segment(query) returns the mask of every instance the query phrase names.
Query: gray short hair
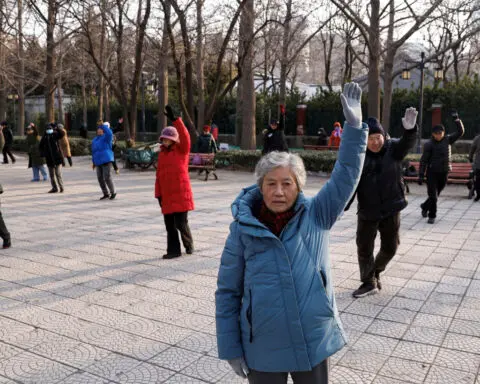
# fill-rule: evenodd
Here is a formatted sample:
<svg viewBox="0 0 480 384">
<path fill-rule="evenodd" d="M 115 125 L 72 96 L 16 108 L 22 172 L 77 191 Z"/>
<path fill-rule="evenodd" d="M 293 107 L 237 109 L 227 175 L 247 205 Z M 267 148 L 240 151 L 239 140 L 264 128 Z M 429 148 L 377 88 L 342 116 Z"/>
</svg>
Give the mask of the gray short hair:
<svg viewBox="0 0 480 384">
<path fill-rule="evenodd" d="M 302 190 L 306 183 L 306 170 L 303 161 L 299 155 L 286 152 L 273 151 L 263 156 L 257 164 L 255 170 L 255 176 L 257 184 L 261 189 L 265 175 L 277 167 L 286 167 L 290 168 L 296 179 L 299 190 Z"/>
</svg>

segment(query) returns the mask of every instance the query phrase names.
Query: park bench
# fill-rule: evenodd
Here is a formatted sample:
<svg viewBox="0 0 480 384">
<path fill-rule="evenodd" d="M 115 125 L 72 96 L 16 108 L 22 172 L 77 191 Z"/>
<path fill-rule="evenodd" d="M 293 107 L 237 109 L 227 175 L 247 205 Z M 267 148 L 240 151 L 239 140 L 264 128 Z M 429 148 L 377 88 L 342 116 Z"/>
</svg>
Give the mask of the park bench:
<svg viewBox="0 0 480 384">
<path fill-rule="evenodd" d="M 153 165 L 154 169 L 157 167 L 158 157 L 158 143 L 155 142 L 132 148 L 129 148 L 122 152 L 122 157 L 124 161 L 124 168 L 133 168 L 138 165 L 141 169 L 146 169 Z"/>
<path fill-rule="evenodd" d="M 472 167 L 470 163 L 452 163 L 452 169 L 448 175 L 447 184 L 455 184 L 466 185 L 469 191 L 468 198 L 472 198 L 474 190 L 473 187 L 473 172 Z M 408 182 L 418 182 L 419 162 L 410 162 L 409 165 L 414 167 L 417 173 L 417 176 L 404 176 L 405 186 L 406 184 L 407 193 L 409 193 Z"/>
<path fill-rule="evenodd" d="M 308 150 L 323 151 L 338 151 L 339 147 L 335 146 L 331 146 L 313 145 L 304 145 L 304 150 Z"/>
<path fill-rule="evenodd" d="M 200 174 L 204 170 L 206 174 L 205 177 L 205 181 L 207 181 L 210 173 L 212 173 L 215 179 L 215 180 L 219 180 L 216 174 L 215 161 L 215 153 L 189 153 L 189 169 L 193 169 L 198 170 Z"/>
</svg>

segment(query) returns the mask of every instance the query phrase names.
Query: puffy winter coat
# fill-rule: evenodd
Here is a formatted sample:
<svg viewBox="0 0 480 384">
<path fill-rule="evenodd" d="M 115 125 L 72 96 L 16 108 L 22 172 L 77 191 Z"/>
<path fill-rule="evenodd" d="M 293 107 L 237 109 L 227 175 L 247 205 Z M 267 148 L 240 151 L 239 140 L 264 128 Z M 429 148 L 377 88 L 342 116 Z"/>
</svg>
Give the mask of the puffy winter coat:
<svg viewBox="0 0 480 384">
<path fill-rule="evenodd" d="M 45 158 L 41 156 L 39 145 L 40 141 L 40 137 L 38 135 L 34 134 L 27 134 L 27 138 L 26 139 L 28 147 L 28 153 L 30 157 L 32 167 L 33 166 L 41 166 L 45 164 Z"/>
<path fill-rule="evenodd" d="M 50 134 L 45 133 L 41 139 L 39 147 L 41 156 L 45 158 L 46 162 L 49 167 L 53 167 L 64 163 L 63 154 L 59 145 L 59 141 L 63 137 L 63 133 L 59 130 L 54 130 L 54 132 Z"/>
<path fill-rule="evenodd" d="M 257 185 L 244 189 L 231 207 L 234 219 L 222 254 L 216 294 L 216 321 L 218 352 L 221 359 L 229 360 L 243 356 L 251 369 L 268 372 L 308 371 L 344 346 L 346 339 L 339 317 L 334 295 L 329 254 L 329 232 L 356 188 L 363 165 L 368 129 L 365 123 L 361 130 L 346 126 L 344 138 L 332 176 L 323 188 L 311 199 L 300 193 L 294 206 L 295 214 L 278 238 L 252 214 L 252 208 L 262 202 L 262 195 Z"/>
<path fill-rule="evenodd" d="M 342 130 L 341 128 L 337 130 L 335 129 L 333 130 L 329 138 L 328 144 L 329 146 L 338 147 L 340 146 L 342 134 Z"/>
<path fill-rule="evenodd" d="M 11 148 L 13 144 L 13 133 L 10 127 L 7 127 L 3 129 L 4 140 L 4 147 L 9 148 Z"/>
<path fill-rule="evenodd" d="M 169 148 L 162 146 L 158 158 L 158 163 L 156 175 L 155 194 L 155 198 L 161 198 L 162 204 L 162 213 L 167 214 L 190 211 L 194 209 L 193 195 L 188 171 L 189 155 L 191 142 L 189 133 L 184 124 L 181 118 L 177 118 L 172 124 L 178 131 L 180 142 L 175 144 Z"/>
<path fill-rule="evenodd" d="M 70 157 L 72 156 L 71 153 L 70 145 L 68 137 L 67 132 L 65 129 L 61 129 L 64 133 L 64 135 L 62 139 L 60 141 L 60 146 L 62 150 L 63 155 L 66 157 Z"/>
<path fill-rule="evenodd" d="M 480 170 L 480 135 L 477 135 L 474 139 L 472 143 L 471 149 L 469 155 L 469 159 L 472 164 L 473 162 L 473 169 L 478 170 Z"/>
<path fill-rule="evenodd" d="M 404 134 L 401 139 L 391 139 L 386 141 L 382 150 L 378 153 L 374 153 L 367 150 L 361 178 L 356 193 L 358 200 L 358 214 L 361 219 L 376 221 L 391 216 L 405 208 L 408 204 L 405 195 L 405 186 L 403 180 L 403 176 L 402 161 L 407 154 L 414 146 L 416 137 L 416 129 L 411 130 L 405 130 Z"/>
<path fill-rule="evenodd" d="M 103 125 L 104 134 L 100 136 L 96 136 L 92 141 L 92 160 L 94 165 L 98 166 L 113 162 L 114 160 L 114 154 L 112 148 L 112 140 L 113 134 L 111 129 L 107 125 Z"/>
<path fill-rule="evenodd" d="M 460 120 L 456 120 L 457 132 L 445 135 L 441 141 L 437 141 L 432 138 L 424 144 L 423 153 L 420 162 L 419 175 L 422 179 L 426 171 L 438 173 L 447 172 L 451 171 L 451 144 L 455 143 L 465 133 L 463 124 Z"/>
<path fill-rule="evenodd" d="M 270 152 L 275 151 L 288 152 L 288 147 L 286 139 L 284 132 L 285 122 L 285 116 L 281 116 L 279 125 L 278 125 L 277 129 L 273 129 L 270 127 L 267 128 L 264 134 L 264 144 L 262 154 L 266 154 Z"/>
<path fill-rule="evenodd" d="M 3 150 L 5 143 L 5 139 L 3 134 L 3 130 L 0 130 L 0 151 L 4 151 Z"/>
<path fill-rule="evenodd" d="M 217 147 L 215 141 L 212 134 L 210 133 L 202 133 L 198 138 L 197 145 L 197 149 L 199 153 L 216 153 L 217 151 Z"/>
</svg>

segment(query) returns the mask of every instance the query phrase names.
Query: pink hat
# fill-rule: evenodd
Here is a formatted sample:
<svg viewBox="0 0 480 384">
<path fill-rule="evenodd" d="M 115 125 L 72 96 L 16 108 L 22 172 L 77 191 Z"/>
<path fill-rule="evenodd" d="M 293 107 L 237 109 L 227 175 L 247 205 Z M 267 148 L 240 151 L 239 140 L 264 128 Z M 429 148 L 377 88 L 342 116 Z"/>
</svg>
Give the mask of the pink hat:
<svg viewBox="0 0 480 384">
<path fill-rule="evenodd" d="M 173 141 L 177 143 L 179 143 L 179 136 L 177 131 L 175 127 L 169 126 L 162 130 L 161 135 L 158 140 L 163 139 L 168 139 Z"/>
</svg>

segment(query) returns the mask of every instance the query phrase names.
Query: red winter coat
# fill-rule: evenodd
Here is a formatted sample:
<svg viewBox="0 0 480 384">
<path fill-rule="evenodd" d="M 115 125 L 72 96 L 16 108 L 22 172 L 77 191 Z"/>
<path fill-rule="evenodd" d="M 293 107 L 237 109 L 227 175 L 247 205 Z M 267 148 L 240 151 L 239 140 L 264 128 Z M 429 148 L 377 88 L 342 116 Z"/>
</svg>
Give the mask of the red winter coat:
<svg viewBox="0 0 480 384">
<path fill-rule="evenodd" d="M 177 118 L 172 124 L 178 131 L 180 142 L 172 145 L 169 150 L 162 145 L 158 158 L 158 165 L 156 174 L 155 193 L 156 198 L 160 197 L 162 202 L 162 213 L 167 214 L 190 211 L 194 209 L 193 193 L 192 192 L 188 169 L 190 146 L 190 136 L 181 118 Z"/>
</svg>

